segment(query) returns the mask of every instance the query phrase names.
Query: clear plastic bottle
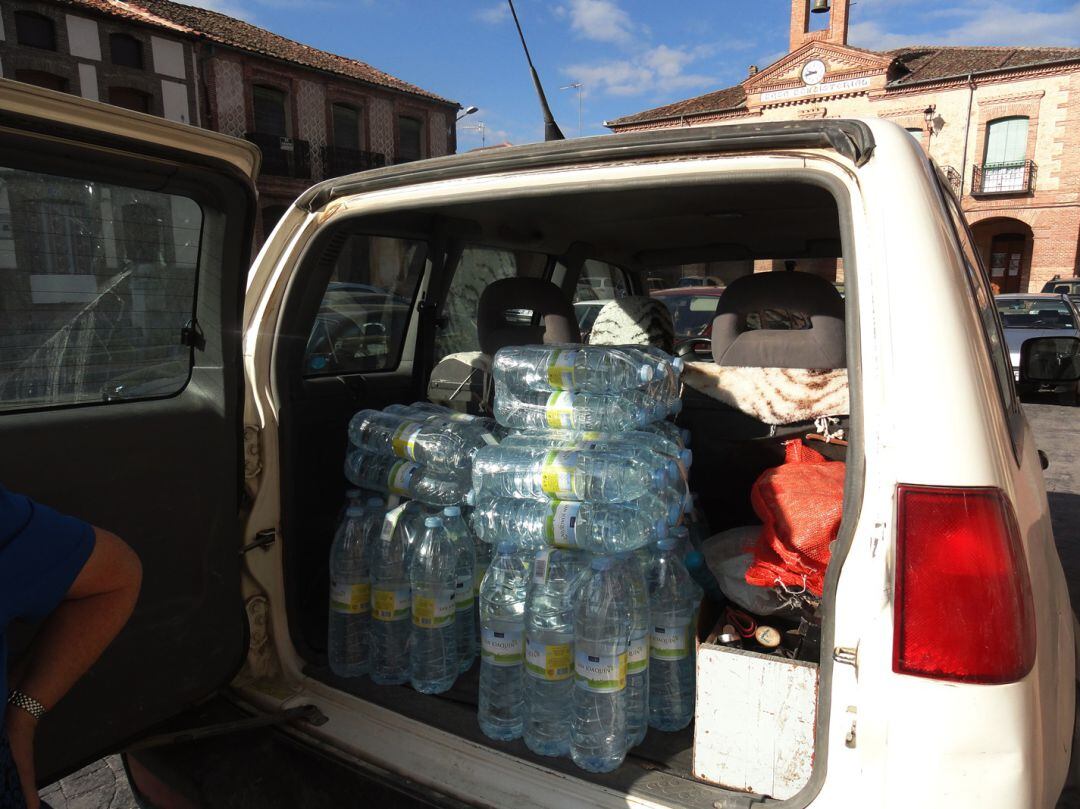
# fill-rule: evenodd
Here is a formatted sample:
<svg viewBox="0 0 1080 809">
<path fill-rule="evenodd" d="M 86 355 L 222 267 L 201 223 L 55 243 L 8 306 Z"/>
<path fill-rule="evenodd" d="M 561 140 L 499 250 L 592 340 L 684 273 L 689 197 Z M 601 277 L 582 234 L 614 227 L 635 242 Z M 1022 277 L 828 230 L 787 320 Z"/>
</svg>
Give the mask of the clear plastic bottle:
<svg viewBox="0 0 1080 809">
<path fill-rule="evenodd" d="M 455 547 L 440 518 L 432 516 L 425 519 L 425 530 L 418 544 L 414 549 L 410 563 L 412 634 L 410 652 L 410 678 L 413 688 L 422 693 L 432 694 L 446 691 L 453 685 L 458 673 L 458 662 L 454 598 L 456 583 L 456 558 Z"/>
<path fill-rule="evenodd" d="M 475 457 L 472 468 L 472 482 L 478 496 L 496 496 L 606 502 L 617 502 L 637 499 L 648 492 L 660 489 L 666 478 L 666 470 L 648 464 L 642 460 L 598 451 L 571 449 L 565 450 L 540 448 L 495 446 L 482 449 Z"/>
<path fill-rule="evenodd" d="M 552 500 L 533 500 L 505 497 L 484 497 L 476 499 L 471 517 L 473 529 L 482 541 L 493 543 L 509 542 L 522 549 L 539 549 L 549 545 L 564 548 L 575 548 L 597 553 L 611 553 L 643 547 L 667 534 L 668 507 L 661 499 L 649 492 L 633 501 L 618 503 L 604 503 Z"/>
<path fill-rule="evenodd" d="M 628 604 L 630 611 L 630 632 L 628 648 L 626 699 L 626 729 L 628 749 L 635 747 L 643 741 L 647 732 L 649 717 L 649 642 L 650 626 L 648 589 L 640 555 L 629 551 L 615 554 L 625 579 L 624 583 L 629 593 Z"/>
<path fill-rule="evenodd" d="M 686 727 L 693 718 L 695 694 L 692 584 L 690 577 L 675 551 L 677 539 L 668 538 L 657 543 L 655 556 L 648 575 L 648 584 L 651 614 L 650 665 L 649 725 L 661 731 L 675 731 Z"/>
<path fill-rule="evenodd" d="M 657 420 L 644 425 L 638 428 L 640 431 L 653 433 L 663 436 L 677 445 L 680 449 L 684 449 L 690 446 L 691 442 L 691 435 L 689 430 L 679 427 L 671 421 L 663 420 Z"/>
<path fill-rule="evenodd" d="M 417 545 L 425 530 L 424 520 L 429 516 L 438 516 L 439 511 L 417 500 L 407 500 L 404 505 L 405 507 L 398 518 L 398 526 L 403 533 L 407 557 L 411 560 L 411 554 Z"/>
<path fill-rule="evenodd" d="M 519 431 L 508 434 L 500 443 L 502 447 L 517 447 L 575 448 L 609 451 L 615 453 L 625 453 L 657 463 L 649 457 L 649 453 L 661 456 L 668 463 L 671 474 L 684 476 L 692 458 L 689 450 L 680 449 L 666 437 L 651 432 L 635 431 L 621 433 L 579 432 L 560 430 L 541 431 Z"/>
<path fill-rule="evenodd" d="M 566 391 L 552 393 L 536 392 L 516 394 L 504 385 L 496 384 L 495 395 L 495 417 L 500 424 L 508 428 L 537 430 L 550 429 L 583 430 L 610 432 L 633 430 L 655 418 L 654 408 L 656 401 L 646 393 L 635 390 L 616 395 L 585 393 Z"/>
<path fill-rule="evenodd" d="M 403 517 L 415 500 L 387 512 L 380 532 L 372 550 L 371 573 L 371 680 L 377 684 L 388 685 L 408 682 L 410 673 L 409 644 L 411 634 L 411 591 L 407 531 Z"/>
<path fill-rule="evenodd" d="M 491 439 L 483 437 L 485 433 L 496 439 L 502 430 L 493 418 L 464 413 L 439 405 L 428 402 L 415 402 L 409 405 L 399 404 L 392 404 L 384 408 L 383 412 L 420 420 L 443 420 L 451 422 L 457 429 L 463 429 L 474 433 L 485 443 L 491 443 Z"/>
<path fill-rule="evenodd" d="M 457 637 L 459 665 L 459 673 L 463 673 L 473 666 L 477 652 L 477 637 L 474 613 L 475 597 L 474 593 L 476 560 L 475 540 L 469 527 L 462 517 L 460 506 L 448 506 L 443 509 L 443 518 L 445 526 L 454 544 L 456 552 L 455 629 Z"/>
<path fill-rule="evenodd" d="M 571 736 L 571 758 L 580 768 L 593 772 L 609 772 L 620 766 L 626 756 L 626 685 L 630 613 L 626 603 L 629 597 L 615 559 L 609 556 L 599 556 L 592 559 L 589 571 L 576 591 L 575 616 L 575 673 L 572 703 Z"/>
<path fill-rule="evenodd" d="M 504 741 L 520 738 L 523 728 L 524 676 L 524 617 L 529 568 L 528 560 L 512 545 L 505 543 L 499 545 L 481 587 L 480 610 L 482 641 L 478 718 L 481 729 L 489 738 Z"/>
<path fill-rule="evenodd" d="M 496 442 L 493 435 L 486 442 L 476 430 L 441 417 L 414 417 L 368 409 L 359 411 L 351 418 L 348 429 L 349 439 L 353 446 L 373 453 L 393 456 L 422 464 L 432 473 L 446 477 L 456 476 L 462 464 L 466 464 L 479 447 Z"/>
<path fill-rule="evenodd" d="M 479 596 L 482 583 L 487 571 L 494 556 L 495 547 L 496 543 L 481 541 L 475 534 L 475 527 L 472 532 L 477 540 L 475 543 L 476 561 L 474 575 L 474 617 L 475 635 L 478 644 L 480 640 L 481 628 L 479 614 Z M 473 509 L 469 508 L 463 517 L 469 525 L 473 527 L 472 515 Z"/>
<path fill-rule="evenodd" d="M 574 591 L 588 565 L 587 556 L 580 551 L 544 549 L 536 553 L 526 604 L 526 647 L 523 738 L 528 748 L 539 755 L 560 756 L 569 754 L 574 665 Z"/>
<path fill-rule="evenodd" d="M 345 464 L 345 475 L 352 483 L 363 488 L 412 498 L 431 505 L 444 506 L 462 502 L 468 489 L 468 476 L 460 472 L 450 477 L 443 477 L 435 474 L 422 465 L 388 455 L 378 454 L 361 449 L 351 449 L 347 454 Z"/>
<path fill-rule="evenodd" d="M 367 506 L 350 506 L 346 511 L 346 516 L 336 533 L 329 556 L 330 593 L 329 597 L 328 662 L 332 671 L 340 677 L 359 677 L 369 671 L 370 587 L 370 563 L 372 519 L 371 509 L 378 509 L 383 504 L 379 498 L 373 498 Z"/>
<path fill-rule="evenodd" d="M 569 390 L 586 393 L 614 394 L 642 387 L 654 378 L 656 362 L 638 351 L 602 346 L 568 345 L 562 346 L 540 345 L 502 347 L 495 355 L 491 372 L 495 381 L 519 393 Z"/>
</svg>

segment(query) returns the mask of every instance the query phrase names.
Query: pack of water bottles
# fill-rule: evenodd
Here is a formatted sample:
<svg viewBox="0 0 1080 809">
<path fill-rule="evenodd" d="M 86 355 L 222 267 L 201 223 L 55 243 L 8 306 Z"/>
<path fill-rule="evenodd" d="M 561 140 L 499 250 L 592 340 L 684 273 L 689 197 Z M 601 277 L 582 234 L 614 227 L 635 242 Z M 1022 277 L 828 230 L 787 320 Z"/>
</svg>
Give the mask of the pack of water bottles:
<svg viewBox="0 0 1080 809">
<path fill-rule="evenodd" d="M 358 411 L 349 422 L 348 433 L 350 446 L 345 463 L 345 475 L 355 485 L 368 490 L 411 498 L 430 505 L 443 506 L 463 503 L 470 484 L 470 467 L 472 458 L 481 447 L 496 444 L 495 425 L 490 419 L 459 413 L 429 403 L 415 403 L 411 405 L 392 405 L 381 411 L 367 409 Z"/>
</svg>

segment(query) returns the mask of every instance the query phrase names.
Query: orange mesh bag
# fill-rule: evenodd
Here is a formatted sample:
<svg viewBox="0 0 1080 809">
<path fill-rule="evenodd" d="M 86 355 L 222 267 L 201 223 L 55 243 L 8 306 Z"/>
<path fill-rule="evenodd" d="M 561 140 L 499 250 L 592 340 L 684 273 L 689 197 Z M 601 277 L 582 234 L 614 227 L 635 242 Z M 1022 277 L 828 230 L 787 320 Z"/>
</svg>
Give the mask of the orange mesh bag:
<svg viewBox="0 0 1080 809">
<path fill-rule="evenodd" d="M 819 598 L 822 594 L 825 573 L 830 557 L 832 541 L 836 538 L 841 523 L 845 464 L 828 460 L 798 440 L 786 443 L 784 465 L 764 471 L 754 484 L 751 495 L 752 506 L 764 525 L 753 552 L 754 559 L 745 576 L 748 584 L 771 587 L 779 582 L 791 588 L 803 588 Z"/>
</svg>

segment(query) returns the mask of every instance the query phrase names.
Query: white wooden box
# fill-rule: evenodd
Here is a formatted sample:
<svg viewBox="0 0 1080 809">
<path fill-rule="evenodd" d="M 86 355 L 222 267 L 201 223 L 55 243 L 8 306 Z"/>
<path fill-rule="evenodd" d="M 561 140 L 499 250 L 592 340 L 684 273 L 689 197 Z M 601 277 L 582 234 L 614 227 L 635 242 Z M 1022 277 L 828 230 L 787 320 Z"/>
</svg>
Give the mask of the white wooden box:
<svg viewBox="0 0 1080 809">
<path fill-rule="evenodd" d="M 715 635 L 699 645 L 697 653 L 696 702 L 693 766 L 694 777 L 728 788 L 784 799 L 794 796 L 809 780 L 813 759 L 819 666 L 815 664 L 713 644 Z"/>
</svg>

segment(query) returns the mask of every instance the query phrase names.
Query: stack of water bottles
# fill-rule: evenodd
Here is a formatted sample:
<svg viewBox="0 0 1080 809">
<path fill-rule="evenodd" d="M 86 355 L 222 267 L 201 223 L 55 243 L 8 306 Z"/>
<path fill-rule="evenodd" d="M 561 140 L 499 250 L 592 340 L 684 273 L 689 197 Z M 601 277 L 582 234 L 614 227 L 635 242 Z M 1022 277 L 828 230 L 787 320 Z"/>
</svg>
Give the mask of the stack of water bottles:
<svg viewBox="0 0 1080 809">
<path fill-rule="evenodd" d="M 479 722 L 486 735 L 503 741 L 523 736 L 528 748 L 541 755 L 569 755 L 580 767 L 592 771 L 608 771 L 620 766 L 628 750 L 643 741 L 648 726 L 671 731 L 687 726 L 693 714 L 693 619 L 697 595 L 682 564 L 678 523 L 691 503 L 685 477 L 691 458 L 680 430 L 663 418 L 678 411 L 680 361 L 648 347 L 528 346 L 502 349 L 494 358 L 495 412 L 499 424 L 512 429 L 499 445 L 481 448 L 473 458 L 471 505 L 476 537 L 498 548 L 479 593 L 482 640 Z M 657 670 L 650 685 L 650 659 Z"/>
</svg>

